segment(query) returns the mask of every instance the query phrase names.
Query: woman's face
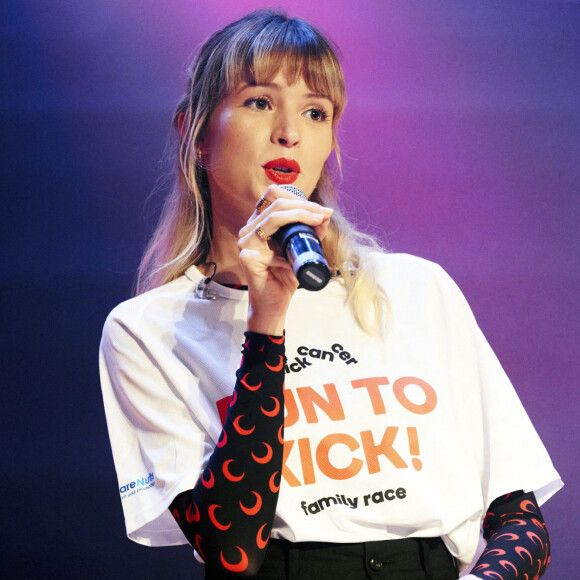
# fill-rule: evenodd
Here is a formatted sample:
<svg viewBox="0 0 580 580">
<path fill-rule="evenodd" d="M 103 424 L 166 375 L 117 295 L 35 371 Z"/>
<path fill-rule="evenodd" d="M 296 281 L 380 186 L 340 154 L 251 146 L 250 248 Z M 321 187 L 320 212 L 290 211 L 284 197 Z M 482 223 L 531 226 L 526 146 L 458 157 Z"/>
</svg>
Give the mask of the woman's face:
<svg viewBox="0 0 580 580">
<path fill-rule="evenodd" d="M 309 196 L 315 188 L 324 165 L 333 147 L 333 107 L 329 97 L 311 92 L 302 78 L 290 86 L 284 73 L 279 73 L 271 82 L 261 85 L 240 84 L 232 93 L 221 101 L 212 116 L 201 147 L 210 185 L 214 221 L 221 218 L 244 223 L 253 211 L 259 198 L 272 183 L 292 183 Z"/>
</svg>

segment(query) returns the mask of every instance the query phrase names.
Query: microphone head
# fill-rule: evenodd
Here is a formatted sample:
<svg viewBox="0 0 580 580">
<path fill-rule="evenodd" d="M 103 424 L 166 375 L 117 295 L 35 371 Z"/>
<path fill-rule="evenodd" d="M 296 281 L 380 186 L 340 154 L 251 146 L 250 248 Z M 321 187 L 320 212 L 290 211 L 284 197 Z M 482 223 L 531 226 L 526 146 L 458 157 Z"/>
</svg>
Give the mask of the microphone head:
<svg viewBox="0 0 580 580">
<path fill-rule="evenodd" d="M 280 188 L 293 194 L 304 199 L 307 199 L 306 195 L 303 193 L 301 189 L 293 185 L 285 184 L 283 184 L 279 186 Z"/>
</svg>

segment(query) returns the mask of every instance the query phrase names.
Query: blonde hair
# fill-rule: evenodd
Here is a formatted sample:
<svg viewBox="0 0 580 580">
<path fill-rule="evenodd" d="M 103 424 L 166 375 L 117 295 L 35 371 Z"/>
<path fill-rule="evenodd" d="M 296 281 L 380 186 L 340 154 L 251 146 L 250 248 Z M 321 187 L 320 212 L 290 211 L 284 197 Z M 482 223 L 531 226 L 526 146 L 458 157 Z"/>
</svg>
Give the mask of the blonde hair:
<svg viewBox="0 0 580 580">
<path fill-rule="evenodd" d="M 191 71 L 186 94 L 176 108 L 173 123 L 178 140 L 175 181 L 163 208 L 159 222 L 147 247 L 138 271 L 137 294 L 164 284 L 182 275 L 189 266 L 202 264 L 210 251 L 212 236 L 211 202 L 207 174 L 196 153 L 196 146 L 203 138 L 214 110 L 220 101 L 242 82 L 268 83 L 279 71 L 284 71 L 290 83 L 301 77 L 312 91 L 329 96 L 333 104 L 333 128 L 334 134 L 346 103 L 344 80 L 341 67 L 333 47 L 317 30 L 301 19 L 287 17 L 282 13 L 270 10 L 261 10 L 250 14 L 215 33 L 203 46 Z M 347 301 L 359 325 L 369 334 L 377 334 L 389 307 L 386 297 L 377 284 L 369 254 L 380 249 L 372 238 L 356 230 L 340 213 L 332 171 L 327 160 L 311 200 L 334 209 L 328 233 L 323 242 L 323 249 L 332 271 L 341 273 L 348 292 Z M 340 168 L 340 155 L 335 138 L 335 153 Z"/>
</svg>

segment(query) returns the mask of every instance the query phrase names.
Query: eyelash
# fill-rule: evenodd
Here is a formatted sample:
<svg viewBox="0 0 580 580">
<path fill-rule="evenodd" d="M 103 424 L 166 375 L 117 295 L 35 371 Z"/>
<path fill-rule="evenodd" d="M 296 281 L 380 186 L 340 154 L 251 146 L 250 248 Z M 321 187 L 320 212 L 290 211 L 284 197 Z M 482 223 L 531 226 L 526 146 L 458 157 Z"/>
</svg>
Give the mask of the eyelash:
<svg viewBox="0 0 580 580">
<path fill-rule="evenodd" d="M 248 99 L 244 102 L 244 106 L 257 109 L 258 110 L 263 110 L 265 109 L 260 109 L 257 107 L 257 103 L 260 102 L 266 102 L 269 108 L 271 105 L 271 101 L 268 97 L 264 96 L 259 96 L 257 97 L 253 97 Z"/>
<path fill-rule="evenodd" d="M 313 121 L 320 122 L 324 122 L 328 120 L 329 116 L 327 112 L 321 107 L 313 107 L 309 109 L 309 112 L 315 112 L 319 114 L 321 118 L 317 119 L 312 119 Z"/>
<path fill-rule="evenodd" d="M 265 110 L 267 109 L 258 108 L 257 104 L 261 102 L 266 103 L 268 108 L 272 106 L 272 103 L 269 97 L 265 96 L 259 96 L 257 97 L 253 97 L 248 99 L 244 102 L 244 106 L 258 110 Z M 319 115 L 319 119 L 311 119 L 315 122 L 324 122 L 328 120 L 329 116 L 325 109 L 321 107 L 314 106 L 309 108 L 307 112 L 310 113 L 314 112 Z"/>
</svg>

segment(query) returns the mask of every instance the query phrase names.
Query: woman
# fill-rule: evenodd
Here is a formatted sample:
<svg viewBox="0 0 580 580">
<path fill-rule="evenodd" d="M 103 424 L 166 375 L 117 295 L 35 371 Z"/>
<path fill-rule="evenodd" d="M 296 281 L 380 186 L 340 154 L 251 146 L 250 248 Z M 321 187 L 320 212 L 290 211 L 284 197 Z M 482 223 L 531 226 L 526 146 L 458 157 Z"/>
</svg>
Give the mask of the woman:
<svg viewBox="0 0 580 580">
<path fill-rule="evenodd" d="M 192 544 L 206 567 L 206 577 L 253 576 L 260 578 L 325 577 L 339 573 L 348 578 L 454 578 L 473 561 L 482 525 L 488 547 L 473 567 L 471 578 L 539 578 L 549 563 L 549 537 L 538 506 L 561 487 L 561 481 L 500 366 L 477 327 L 461 292 L 438 266 L 415 257 L 382 253 L 373 241 L 355 231 L 339 213 L 329 163 L 333 150 L 338 160 L 336 129 L 346 101 L 341 67 L 329 43 L 310 25 L 271 11 L 259 11 L 233 23 L 210 38 L 196 59 L 188 89 L 173 118 L 178 144 L 177 180 L 140 268 L 139 295 L 115 308 L 106 322 L 101 351 L 103 393 L 129 538 L 146 545 Z M 274 235 L 281 227 L 298 222 L 312 227 L 320 240 L 333 277 L 325 289 L 315 293 L 301 288 Z M 279 186 L 291 183 L 307 194 L 305 200 Z"/>
</svg>

